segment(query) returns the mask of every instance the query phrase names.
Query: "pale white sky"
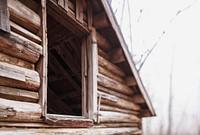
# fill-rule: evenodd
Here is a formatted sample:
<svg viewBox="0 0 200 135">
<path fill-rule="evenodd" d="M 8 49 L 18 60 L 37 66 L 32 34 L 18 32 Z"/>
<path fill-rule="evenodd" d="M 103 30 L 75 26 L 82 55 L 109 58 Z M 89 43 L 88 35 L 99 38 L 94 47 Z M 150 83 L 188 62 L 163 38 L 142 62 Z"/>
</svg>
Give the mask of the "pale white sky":
<svg viewBox="0 0 200 135">
<path fill-rule="evenodd" d="M 149 118 L 143 121 L 145 134 L 150 135 L 161 135 L 167 134 L 169 129 L 171 128 L 171 134 L 176 135 L 200 135 L 200 0 L 129 0 L 131 12 L 131 18 L 129 18 L 128 11 L 127 0 L 125 0 L 125 8 L 121 28 L 131 51 L 135 55 L 134 59 L 137 61 L 144 52 L 152 47 L 158 40 L 165 30 L 165 35 L 161 38 L 153 52 L 149 57 L 140 72 L 141 77 L 146 88 L 149 94 L 157 114 L 157 117 L 153 118 Z M 123 3 L 121 0 L 113 0 L 112 4 L 114 12 L 117 8 L 116 16 L 120 23 L 122 10 Z M 171 98 L 170 95 L 170 74 L 172 70 L 172 64 L 173 62 L 172 83 L 172 87 Z M 131 48 L 129 21 L 131 21 L 132 31 L 132 46 Z M 169 122 L 170 108 L 173 121 Z M 182 12 L 177 15 L 178 11 L 182 11 Z M 171 109 L 168 105 L 172 104 Z"/>
</svg>

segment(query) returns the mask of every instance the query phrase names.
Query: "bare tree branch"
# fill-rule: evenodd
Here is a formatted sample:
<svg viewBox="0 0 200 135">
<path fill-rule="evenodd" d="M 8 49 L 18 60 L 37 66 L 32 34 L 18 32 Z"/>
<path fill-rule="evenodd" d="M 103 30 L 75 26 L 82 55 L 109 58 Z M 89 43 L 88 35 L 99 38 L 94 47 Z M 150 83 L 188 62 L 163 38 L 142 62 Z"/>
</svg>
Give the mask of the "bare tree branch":
<svg viewBox="0 0 200 135">
<path fill-rule="evenodd" d="M 133 50 L 132 44 L 133 46 L 132 41 L 132 24 L 131 13 L 129 0 L 127 0 L 128 9 L 129 21 L 129 33 L 130 31 L 129 35 L 130 33 L 130 37 L 131 51 Z"/>
<path fill-rule="evenodd" d="M 121 28 L 123 20 L 124 13 L 125 5 L 125 0 L 121 1 L 123 2 L 122 8 L 122 12 L 120 20 L 120 28 Z"/>
</svg>

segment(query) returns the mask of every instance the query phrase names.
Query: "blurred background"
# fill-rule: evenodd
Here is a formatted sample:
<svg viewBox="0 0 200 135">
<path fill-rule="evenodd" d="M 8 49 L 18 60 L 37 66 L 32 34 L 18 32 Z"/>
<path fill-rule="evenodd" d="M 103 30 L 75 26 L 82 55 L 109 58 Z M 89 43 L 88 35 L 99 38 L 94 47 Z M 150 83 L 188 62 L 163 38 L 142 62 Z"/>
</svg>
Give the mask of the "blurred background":
<svg viewBox="0 0 200 135">
<path fill-rule="evenodd" d="M 125 38 L 127 44 L 137 68 L 142 80 L 149 95 L 156 112 L 157 116 L 143 119 L 143 129 L 145 135 L 200 135 L 200 0 L 132 0 L 109 0 L 114 13 Z"/>
</svg>

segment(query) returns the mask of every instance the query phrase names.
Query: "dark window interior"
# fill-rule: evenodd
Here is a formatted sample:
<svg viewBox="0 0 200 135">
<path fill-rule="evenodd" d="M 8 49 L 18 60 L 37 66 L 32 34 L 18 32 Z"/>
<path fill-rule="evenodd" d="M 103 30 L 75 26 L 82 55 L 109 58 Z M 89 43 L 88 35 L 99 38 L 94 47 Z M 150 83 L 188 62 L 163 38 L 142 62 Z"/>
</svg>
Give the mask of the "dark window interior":
<svg viewBox="0 0 200 135">
<path fill-rule="evenodd" d="M 82 116 L 82 86 L 81 81 L 82 83 L 81 74 L 81 39 L 79 38 L 68 29 L 55 20 L 54 18 L 48 15 L 47 18 L 47 25 L 48 47 L 48 79 L 47 102 L 47 113 L 54 114 L 69 115 Z"/>
</svg>

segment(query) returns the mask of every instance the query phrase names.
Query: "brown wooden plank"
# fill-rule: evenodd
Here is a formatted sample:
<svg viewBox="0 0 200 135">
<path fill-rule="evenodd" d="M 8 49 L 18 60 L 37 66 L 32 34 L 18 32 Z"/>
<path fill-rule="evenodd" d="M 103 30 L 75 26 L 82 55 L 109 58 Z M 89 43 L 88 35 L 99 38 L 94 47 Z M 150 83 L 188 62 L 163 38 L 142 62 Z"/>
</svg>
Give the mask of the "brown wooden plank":
<svg viewBox="0 0 200 135">
<path fill-rule="evenodd" d="M 133 98 L 134 103 L 143 104 L 145 103 L 145 101 L 142 95 L 140 94 L 136 94 L 138 95 L 134 95 Z"/>
<path fill-rule="evenodd" d="M 127 114 L 116 112 L 105 111 L 101 111 L 100 114 L 99 119 L 100 117 L 100 122 L 102 123 L 106 122 L 104 123 L 114 123 L 112 122 L 121 123 L 125 123 L 123 122 L 130 123 L 139 123 L 141 120 L 138 116 L 134 115 Z"/>
<path fill-rule="evenodd" d="M 34 122 L 41 121 L 41 109 L 40 105 L 35 103 L 31 103 L 16 101 L 9 100 L 0 98 L 0 120 L 3 121 L 16 121 L 21 122 L 19 121 Z"/>
<path fill-rule="evenodd" d="M 2 62 L 0 62 L 0 85 L 5 86 L 20 88 L 25 89 L 37 91 L 40 85 L 40 79 L 39 74 L 35 71 L 24 68 L 9 64 Z"/>
<path fill-rule="evenodd" d="M 135 111 L 139 111 L 141 108 L 140 106 L 134 103 L 133 102 L 118 98 L 118 97 L 105 93 L 98 91 L 98 94 L 101 95 L 101 103 L 106 105 L 113 106 L 123 109 L 131 110 Z"/>
<path fill-rule="evenodd" d="M 81 23 L 83 23 L 83 4 L 82 6 L 83 1 L 81 0 L 76 0 L 76 19 Z"/>
<path fill-rule="evenodd" d="M 25 37 L 30 40 L 39 44 L 41 44 L 41 38 L 38 36 L 32 33 L 26 29 L 25 29 L 19 25 L 18 25 L 15 23 L 11 21 L 10 22 L 11 30 L 16 33 Z"/>
<path fill-rule="evenodd" d="M 103 51 L 99 46 L 98 49 L 98 55 L 99 55 L 104 58 L 108 60 L 110 59 L 109 55 L 107 55 L 107 53 Z"/>
<path fill-rule="evenodd" d="M 130 96 L 134 94 L 134 90 L 127 86 L 121 83 L 107 77 L 103 75 L 99 74 L 98 75 L 98 79 L 97 79 L 98 81 L 98 85 L 100 85 L 104 87 L 109 88 L 123 94 L 129 95 Z"/>
<path fill-rule="evenodd" d="M 96 36 L 98 45 L 102 50 L 107 51 L 111 49 L 112 47 L 105 37 L 104 37 L 98 32 L 96 32 Z"/>
<path fill-rule="evenodd" d="M 93 20 L 93 24 L 96 29 L 101 29 L 109 26 L 110 24 L 105 13 L 106 12 L 101 12 L 95 15 L 94 16 Z"/>
<path fill-rule="evenodd" d="M 113 73 L 116 74 L 116 75 L 121 77 L 125 77 L 125 74 L 120 68 L 113 64 L 111 62 L 100 56 L 98 56 L 98 62 L 99 66 L 100 66 Z"/>
<path fill-rule="evenodd" d="M 130 77 L 126 77 L 126 85 L 129 86 L 136 86 L 137 84 L 136 80 L 135 80 L 134 76 L 128 76 Z"/>
<path fill-rule="evenodd" d="M 1 0 L 0 3 L 0 30 L 2 30 L 6 32 L 10 32 L 9 16 L 8 8 L 7 1 L 8 0 Z"/>
<path fill-rule="evenodd" d="M 118 47 L 120 48 L 116 48 L 110 51 L 109 53 L 111 62 L 117 64 L 115 63 L 120 63 L 126 61 L 125 55 L 124 54 L 122 48 Z"/>
<path fill-rule="evenodd" d="M 2 98 L 14 100 L 29 102 L 33 102 L 37 103 L 39 98 L 39 96 L 37 92 L 33 92 L 25 90 L 19 89 L 8 87 L 0 86 L 0 98 Z"/>
<path fill-rule="evenodd" d="M 87 0 L 87 17 L 88 21 L 87 19 L 88 27 L 89 28 L 87 29 L 92 30 L 93 20 L 93 15 L 92 6 L 90 0 Z"/>
<path fill-rule="evenodd" d="M 95 126 L 95 127 L 102 128 L 116 128 L 129 127 L 139 127 L 139 124 L 135 123 L 100 123 L 96 125 Z"/>
<path fill-rule="evenodd" d="M 16 34 L 12 32 L 11 34 L 7 34 L 0 32 L 0 51 L 4 52 L 5 53 L 27 61 L 33 63 L 37 62 L 41 53 L 42 53 L 42 47 L 39 45 L 35 44 L 27 39 L 27 40 Z"/>
<path fill-rule="evenodd" d="M 23 67 L 29 69 L 34 70 L 35 66 L 35 65 L 26 61 L 16 58 L 13 57 L 6 54 L 0 52 L 0 62 L 4 62 L 15 65 L 21 67 Z"/>
</svg>

